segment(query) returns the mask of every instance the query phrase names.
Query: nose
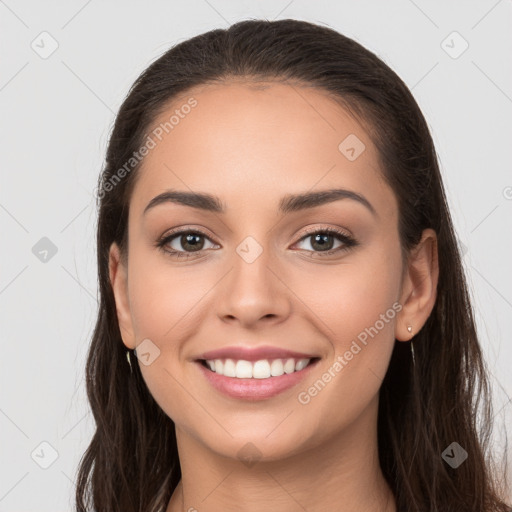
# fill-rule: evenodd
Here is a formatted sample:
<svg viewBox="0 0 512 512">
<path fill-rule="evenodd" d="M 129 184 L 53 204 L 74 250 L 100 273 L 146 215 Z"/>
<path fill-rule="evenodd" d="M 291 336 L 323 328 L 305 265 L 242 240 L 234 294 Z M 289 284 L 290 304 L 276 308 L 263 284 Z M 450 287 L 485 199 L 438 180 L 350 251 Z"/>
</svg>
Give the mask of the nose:
<svg viewBox="0 0 512 512">
<path fill-rule="evenodd" d="M 224 322 L 237 323 L 242 327 L 249 329 L 256 327 L 260 322 L 277 324 L 286 320 L 291 310 L 290 290 L 286 284 L 276 258 L 271 255 L 269 250 L 264 250 L 254 258 L 254 253 L 249 257 L 243 251 L 243 245 L 232 259 L 232 267 L 221 286 L 216 302 L 217 316 Z M 248 255 L 256 249 L 249 245 Z"/>
</svg>

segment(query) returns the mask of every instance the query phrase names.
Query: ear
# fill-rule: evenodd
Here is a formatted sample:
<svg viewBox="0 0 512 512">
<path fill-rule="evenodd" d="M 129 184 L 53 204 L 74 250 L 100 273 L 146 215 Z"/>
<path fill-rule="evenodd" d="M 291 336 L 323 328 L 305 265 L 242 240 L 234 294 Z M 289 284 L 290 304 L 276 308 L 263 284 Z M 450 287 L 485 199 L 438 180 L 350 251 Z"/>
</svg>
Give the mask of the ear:
<svg viewBox="0 0 512 512">
<path fill-rule="evenodd" d="M 400 341 L 409 341 L 424 325 L 432 311 L 437 297 L 437 287 L 439 271 L 438 264 L 437 237 L 435 231 L 430 228 L 423 231 L 421 240 L 411 251 L 404 273 L 400 302 L 402 306 L 395 328 L 395 338 Z M 407 326 L 412 326 L 412 332 L 408 331 Z"/>
<path fill-rule="evenodd" d="M 130 349 L 136 348 L 134 332 L 128 296 L 127 269 L 120 252 L 118 245 L 114 242 L 111 246 L 109 252 L 109 276 L 115 299 L 118 322 L 123 342 L 126 347 Z"/>
</svg>

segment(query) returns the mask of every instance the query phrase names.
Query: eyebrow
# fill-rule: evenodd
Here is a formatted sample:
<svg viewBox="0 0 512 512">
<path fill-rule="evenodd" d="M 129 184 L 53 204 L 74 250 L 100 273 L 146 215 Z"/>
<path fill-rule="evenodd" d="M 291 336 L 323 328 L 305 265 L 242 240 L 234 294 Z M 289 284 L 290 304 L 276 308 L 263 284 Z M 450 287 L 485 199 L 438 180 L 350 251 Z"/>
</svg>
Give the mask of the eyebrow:
<svg viewBox="0 0 512 512">
<path fill-rule="evenodd" d="M 350 199 L 358 202 L 364 206 L 375 216 L 377 216 L 377 212 L 370 202 L 362 195 L 352 191 L 344 189 L 330 189 L 321 191 L 287 195 L 282 198 L 279 203 L 279 212 L 286 214 L 300 211 L 316 207 L 342 199 Z M 226 207 L 219 197 L 206 193 L 178 191 L 179 190 L 168 190 L 153 198 L 144 209 L 143 216 L 149 210 L 159 205 L 168 203 L 169 202 L 220 214 L 226 213 Z"/>
</svg>

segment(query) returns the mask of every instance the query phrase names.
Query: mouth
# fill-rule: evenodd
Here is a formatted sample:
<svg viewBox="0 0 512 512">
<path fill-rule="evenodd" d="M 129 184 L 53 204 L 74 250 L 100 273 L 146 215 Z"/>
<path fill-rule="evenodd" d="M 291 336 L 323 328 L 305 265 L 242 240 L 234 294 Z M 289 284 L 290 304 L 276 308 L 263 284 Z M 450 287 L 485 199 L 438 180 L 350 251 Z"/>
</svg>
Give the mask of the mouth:
<svg viewBox="0 0 512 512">
<path fill-rule="evenodd" d="M 308 376 L 321 359 L 319 356 L 310 358 L 286 358 L 264 359 L 253 361 L 229 359 L 199 359 L 194 361 L 207 381 L 214 389 L 231 398 L 253 401 L 268 399 L 292 388 Z"/>
<path fill-rule="evenodd" d="M 214 373 L 226 377 L 241 379 L 267 379 L 293 373 L 299 372 L 318 361 L 319 357 L 311 358 L 285 358 L 261 359 L 256 361 L 236 360 L 228 358 L 222 359 L 201 359 L 197 360 L 202 366 Z"/>
</svg>

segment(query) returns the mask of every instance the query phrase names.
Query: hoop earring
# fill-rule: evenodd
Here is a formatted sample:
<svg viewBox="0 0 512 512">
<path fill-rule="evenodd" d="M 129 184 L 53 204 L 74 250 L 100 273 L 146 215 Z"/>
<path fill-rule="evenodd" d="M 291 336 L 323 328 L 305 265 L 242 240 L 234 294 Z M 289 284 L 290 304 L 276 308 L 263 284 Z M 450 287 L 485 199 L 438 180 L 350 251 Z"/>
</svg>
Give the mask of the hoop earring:
<svg viewBox="0 0 512 512">
<path fill-rule="evenodd" d="M 415 366 L 415 356 L 413 342 L 411 339 L 410 343 L 412 360 L 413 362 L 413 366 Z M 407 331 L 410 333 L 412 333 L 412 326 L 410 325 L 407 326 Z"/>
<path fill-rule="evenodd" d="M 133 370 L 131 362 L 131 357 L 130 350 L 127 350 L 126 352 L 126 356 L 128 363 L 130 367 L 130 373 L 133 373 Z"/>
</svg>

